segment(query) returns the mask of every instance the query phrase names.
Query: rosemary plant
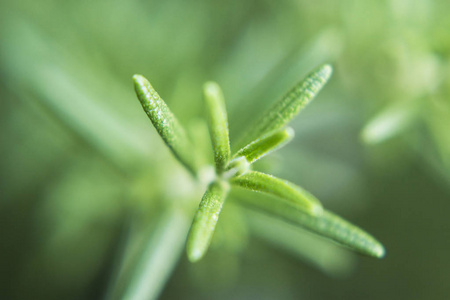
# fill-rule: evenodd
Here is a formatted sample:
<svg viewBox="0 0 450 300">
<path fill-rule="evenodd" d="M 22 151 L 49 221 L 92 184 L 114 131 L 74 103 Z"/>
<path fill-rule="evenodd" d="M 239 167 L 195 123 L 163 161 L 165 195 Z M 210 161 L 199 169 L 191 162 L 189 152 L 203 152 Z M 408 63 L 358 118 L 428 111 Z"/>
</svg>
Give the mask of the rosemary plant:
<svg viewBox="0 0 450 300">
<path fill-rule="evenodd" d="M 241 149 L 231 154 L 227 114 L 223 94 L 218 84 L 213 82 L 206 83 L 203 89 L 209 129 L 214 156 L 215 174 L 208 184 L 192 223 L 187 239 L 186 251 L 190 261 L 195 262 L 201 259 L 207 251 L 212 239 L 222 208 L 231 190 L 249 190 L 257 193 L 253 197 L 237 196 L 237 203 L 261 211 L 308 230 L 364 254 L 379 258 L 383 257 L 385 252 L 384 247 L 369 234 L 323 208 L 322 204 L 310 193 L 294 183 L 252 169 L 252 163 L 288 144 L 294 137 L 293 129 L 286 126 L 320 91 L 332 74 L 332 66 L 322 65 L 308 75 L 289 91 L 255 122 L 240 141 Z M 144 110 L 160 135 L 174 155 L 190 172 L 199 181 L 202 169 L 193 144 L 180 123 L 149 82 L 142 75 L 134 75 L 133 79 L 137 96 Z M 267 197 L 261 194 L 272 196 Z"/>
</svg>

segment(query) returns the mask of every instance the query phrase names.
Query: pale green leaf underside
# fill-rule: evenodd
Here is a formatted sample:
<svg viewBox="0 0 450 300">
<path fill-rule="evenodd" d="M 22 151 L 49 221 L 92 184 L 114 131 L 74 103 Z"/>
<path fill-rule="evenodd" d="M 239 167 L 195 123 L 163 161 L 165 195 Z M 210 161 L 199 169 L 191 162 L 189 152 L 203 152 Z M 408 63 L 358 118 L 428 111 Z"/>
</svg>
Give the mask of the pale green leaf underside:
<svg viewBox="0 0 450 300">
<path fill-rule="evenodd" d="M 271 131 L 279 129 L 285 126 L 314 98 L 331 76 L 332 72 L 332 67 L 327 64 L 321 66 L 312 72 L 302 81 L 295 86 L 280 100 L 273 105 L 253 126 L 245 137 L 245 141 L 252 141 Z"/>
<path fill-rule="evenodd" d="M 170 149 L 180 162 L 181 162 L 195 175 L 198 168 L 194 154 L 193 148 L 184 129 L 178 121 L 167 105 L 155 90 L 147 79 L 140 75 L 134 75 L 133 80 L 137 96 L 144 110 L 159 134 Z"/>
<path fill-rule="evenodd" d="M 230 147 L 227 114 L 223 94 L 218 84 L 214 82 L 207 82 L 204 86 L 204 98 L 208 114 L 208 123 L 214 154 L 217 173 L 221 173 L 224 169 L 230 157 Z"/>
<path fill-rule="evenodd" d="M 323 210 L 321 203 L 312 195 L 308 192 L 292 183 L 267 174 L 255 171 L 250 171 L 240 176 L 236 177 L 231 180 L 232 185 L 237 186 L 257 192 L 260 192 L 279 197 L 294 205 L 299 209 L 311 215 L 320 215 Z"/>
<path fill-rule="evenodd" d="M 259 197 L 239 196 L 237 199 L 239 203 L 251 206 L 264 212 L 309 230 L 323 237 L 331 239 L 340 244 L 348 247 L 363 254 L 379 258 L 383 257 L 385 253 L 384 246 L 368 233 L 336 215 L 326 210 L 319 216 L 312 216 L 306 213 L 297 206 L 287 202 L 274 201 L 268 197 Z"/>
<path fill-rule="evenodd" d="M 209 185 L 201 201 L 193 221 L 187 240 L 186 248 L 188 257 L 191 262 L 195 262 L 201 259 L 206 252 L 210 244 L 219 216 L 221 210 L 229 189 L 228 183 L 216 181 Z"/>
<path fill-rule="evenodd" d="M 271 132 L 256 140 L 252 142 L 237 152 L 234 157 L 244 156 L 250 164 L 263 157 L 275 151 L 284 146 L 292 140 L 294 136 L 294 130 L 289 127 L 284 129 Z"/>
</svg>

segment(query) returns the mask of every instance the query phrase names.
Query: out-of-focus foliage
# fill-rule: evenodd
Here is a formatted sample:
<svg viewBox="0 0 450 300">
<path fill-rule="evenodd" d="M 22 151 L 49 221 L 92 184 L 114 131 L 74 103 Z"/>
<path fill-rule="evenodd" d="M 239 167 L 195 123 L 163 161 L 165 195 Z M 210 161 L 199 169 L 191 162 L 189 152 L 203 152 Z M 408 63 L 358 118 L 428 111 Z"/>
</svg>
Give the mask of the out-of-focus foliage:
<svg viewBox="0 0 450 300">
<path fill-rule="evenodd" d="M 252 298 L 265 299 L 324 298 L 368 299 L 441 299 L 448 295 L 450 221 L 448 222 L 450 170 L 450 8 L 446 0 L 338 1 L 102 1 L 8 0 L 0 2 L 0 234 L 0 299 L 93 299 L 117 295 L 135 296 L 162 293 L 162 298 L 209 299 Z M 351 253 L 269 217 L 232 206 L 225 207 L 209 252 L 201 263 L 190 265 L 185 258 L 178 261 L 191 220 L 173 207 L 195 208 L 204 189 L 195 186 L 188 174 L 169 153 L 134 98 L 131 75 L 145 73 L 203 151 L 202 158 L 212 163 L 207 127 L 196 119 L 203 116 L 202 84 L 209 79 L 218 82 L 226 95 L 231 140 L 254 119 L 247 116 L 260 114 L 313 67 L 324 62 L 332 63 L 336 73 L 319 100 L 292 123 L 297 138 L 274 157 L 257 161 L 258 168 L 301 184 L 320 198 L 326 206 L 373 233 L 385 243 L 388 255 L 383 262 L 357 258 Z M 345 279 L 331 279 L 318 271 Z"/>
</svg>

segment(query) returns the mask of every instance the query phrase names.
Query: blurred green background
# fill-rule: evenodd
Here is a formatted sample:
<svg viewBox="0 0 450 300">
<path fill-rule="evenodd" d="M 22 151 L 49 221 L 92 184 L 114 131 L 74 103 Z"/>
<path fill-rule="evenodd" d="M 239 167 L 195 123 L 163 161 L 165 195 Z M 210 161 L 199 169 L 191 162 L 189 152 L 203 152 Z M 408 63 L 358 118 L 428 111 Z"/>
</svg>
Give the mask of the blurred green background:
<svg viewBox="0 0 450 300">
<path fill-rule="evenodd" d="M 1 0 L 0 13 L 0 299 L 100 299 L 105 298 L 160 299 L 446 299 L 450 293 L 450 218 L 450 5 L 447 0 L 341 1 L 116 1 Z M 224 89 L 229 114 L 231 141 L 261 112 L 313 68 L 327 61 L 336 69 L 331 80 L 311 105 L 292 123 L 297 135 L 290 145 L 260 163 L 260 168 L 299 184 L 312 192 L 330 209 L 373 234 L 386 246 L 387 256 L 381 260 L 363 257 L 269 217 L 227 203 L 210 251 L 203 261 L 190 265 L 184 254 L 185 233 L 191 221 L 190 207 L 199 203 L 201 192 L 167 150 L 143 112 L 133 90 L 131 76 L 137 72 L 146 76 L 200 145 L 207 145 L 201 95 L 202 83 L 215 79 Z M 213 159 L 205 149 L 205 161 Z"/>
</svg>

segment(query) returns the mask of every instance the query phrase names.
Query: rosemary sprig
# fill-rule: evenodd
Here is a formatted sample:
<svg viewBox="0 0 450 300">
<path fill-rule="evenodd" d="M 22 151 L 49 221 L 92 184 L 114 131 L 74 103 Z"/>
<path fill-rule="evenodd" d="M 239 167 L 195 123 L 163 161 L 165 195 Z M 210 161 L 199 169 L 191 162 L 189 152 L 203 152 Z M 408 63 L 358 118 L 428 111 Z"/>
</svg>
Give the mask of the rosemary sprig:
<svg viewBox="0 0 450 300">
<path fill-rule="evenodd" d="M 249 143 L 231 156 L 226 108 L 222 91 L 217 83 L 209 82 L 204 85 L 204 97 L 212 146 L 214 151 L 215 177 L 209 185 L 200 203 L 189 232 L 187 240 L 187 254 L 190 261 L 195 262 L 201 259 L 207 251 L 213 236 L 221 211 L 231 187 L 242 188 L 259 193 L 259 197 L 242 198 L 239 203 L 256 208 L 277 217 L 365 254 L 376 257 L 382 257 L 385 249 L 377 240 L 362 230 L 330 212 L 324 210 L 320 202 L 311 194 L 295 184 L 264 173 L 250 170 L 254 162 L 284 146 L 294 137 L 293 128 L 284 128 L 317 94 L 330 77 L 333 69 L 328 65 L 323 65 L 308 75 L 305 79 L 295 86 L 263 116 L 255 124 L 245 136 Z M 195 148 L 189 141 L 183 129 L 167 106 L 144 77 L 135 74 L 134 79 L 136 92 L 146 113 L 163 139 L 178 159 L 195 174 L 198 169 L 194 156 Z M 264 194 L 278 198 L 264 196 Z"/>
</svg>

